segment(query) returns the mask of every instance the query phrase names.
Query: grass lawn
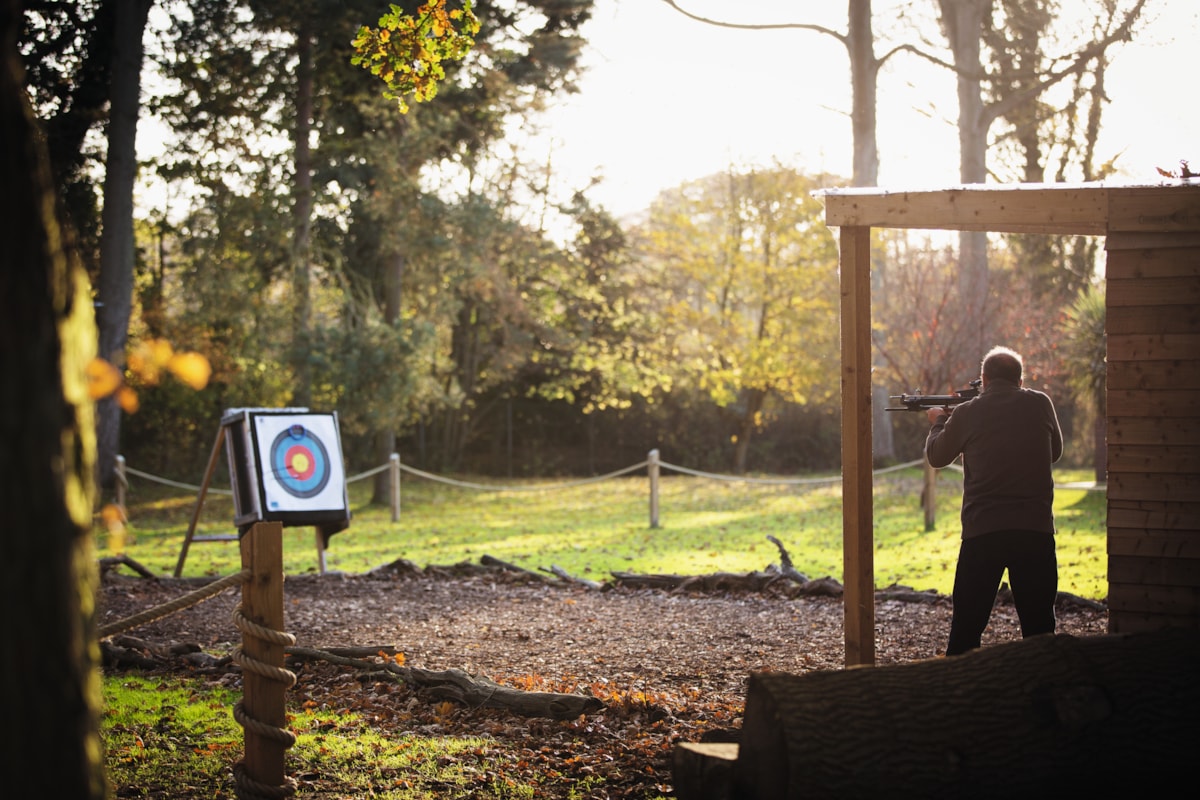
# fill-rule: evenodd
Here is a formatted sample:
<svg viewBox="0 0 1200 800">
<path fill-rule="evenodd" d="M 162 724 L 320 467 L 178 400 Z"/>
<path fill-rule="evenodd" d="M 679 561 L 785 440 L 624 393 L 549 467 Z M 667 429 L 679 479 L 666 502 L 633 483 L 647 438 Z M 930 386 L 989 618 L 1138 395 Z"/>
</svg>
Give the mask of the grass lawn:
<svg viewBox="0 0 1200 800">
<path fill-rule="evenodd" d="M 687 574 L 755 571 L 779 561 L 778 549 L 765 537 L 773 535 L 785 544 L 796 568 L 811 578 L 828 576 L 842 580 L 841 482 L 816 476 L 801 484 L 755 483 L 666 474 L 660 482 L 659 527 L 650 528 L 649 485 L 645 476 L 611 478 L 596 483 L 471 479 L 471 484 L 495 484 L 495 489 L 467 488 L 403 474 L 401 519 L 393 523 L 388 506 L 370 505 L 370 480 L 350 483 L 351 527 L 333 536 L 326 554 L 326 569 L 358 574 L 402 557 L 421 566 L 476 561 L 485 554 L 534 570 L 558 566 L 578 577 L 605 580 L 615 571 Z M 920 503 L 922 472 L 915 467 L 875 477 L 875 581 L 879 588 L 893 583 L 950 593 L 960 533 L 961 475 L 949 469 L 939 473 L 936 527 L 927 533 Z M 172 574 L 196 503 L 196 491 L 171 488 L 134 477 L 127 498 L 129 525 L 124 535 L 98 532 L 100 556 L 126 554 L 157 573 Z M 1093 599 L 1106 597 L 1106 504 L 1104 491 L 1060 487 L 1056 493 L 1060 590 Z M 236 543 L 193 543 L 187 555 L 183 576 L 225 575 L 241 567 Z M 285 530 L 284 569 L 291 575 L 319 570 L 313 528 L 299 527 Z M 196 536 L 234 533 L 232 498 L 210 491 L 201 510 Z M 1090 479 L 1089 471 L 1059 471 L 1055 478 L 1062 484 Z"/>
</svg>

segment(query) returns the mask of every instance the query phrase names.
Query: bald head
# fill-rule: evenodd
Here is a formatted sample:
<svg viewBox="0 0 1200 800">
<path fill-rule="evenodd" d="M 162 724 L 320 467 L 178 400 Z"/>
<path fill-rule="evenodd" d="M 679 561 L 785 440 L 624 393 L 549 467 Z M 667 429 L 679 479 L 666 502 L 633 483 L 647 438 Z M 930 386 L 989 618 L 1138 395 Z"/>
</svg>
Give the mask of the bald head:
<svg viewBox="0 0 1200 800">
<path fill-rule="evenodd" d="M 1009 348 L 997 346 L 991 349 L 984 357 L 981 368 L 981 375 L 986 381 L 997 378 L 1009 381 L 1020 385 L 1023 377 L 1023 361 L 1019 354 Z"/>
</svg>

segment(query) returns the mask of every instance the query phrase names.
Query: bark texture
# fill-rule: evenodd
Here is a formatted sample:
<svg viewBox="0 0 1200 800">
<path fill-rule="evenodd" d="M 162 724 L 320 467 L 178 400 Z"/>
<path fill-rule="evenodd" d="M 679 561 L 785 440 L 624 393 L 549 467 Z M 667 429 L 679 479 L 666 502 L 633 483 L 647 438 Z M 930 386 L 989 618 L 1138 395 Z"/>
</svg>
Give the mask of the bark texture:
<svg viewBox="0 0 1200 800">
<path fill-rule="evenodd" d="M 88 282 L 78 261 L 70 257 L 59 218 L 44 142 L 29 108 L 14 42 L 22 11 L 17 0 L 0 0 L 0 142 L 0 319 L 0 503 L 6 518 L 0 529 L 0 597 L 8 622 L 5 647 L 0 648 L 0 702 L 13 729 L 0 753 L 6 796 L 91 798 L 104 796 L 98 731 L 99 685 L 93 618 L 96 568 L 90 541 L 95 453 L 92 405 L 87 395 L 85 370 L 94 352 L 96 337 Z"/>
<path fill-rule="evenodd" d="M 1010 798 L 1028 792 L 1043 796 L 1111 795 L 1132 790 L 1146 797 L 1183 783 L 1200 742 L 1194 722 L 1200 710 L 1200 632 L 1183 628 L 1152 633 L 1084 638 L 1044 636 L 966 654 L 900 666 L 803 675 L 761 672 L 751 676 L 735 777 L 736 795 L 743 798 L 883 797 L 902 787 L 904 796 L 932 798 Z"/>
</svg>

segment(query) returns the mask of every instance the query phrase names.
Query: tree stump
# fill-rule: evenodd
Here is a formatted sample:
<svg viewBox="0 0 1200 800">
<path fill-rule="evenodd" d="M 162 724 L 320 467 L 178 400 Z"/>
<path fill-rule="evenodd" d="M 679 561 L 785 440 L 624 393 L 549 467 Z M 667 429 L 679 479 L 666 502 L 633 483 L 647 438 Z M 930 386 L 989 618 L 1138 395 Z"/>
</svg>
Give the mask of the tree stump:
<svg viewBox="0 0 1200 800">
<path fill-rule="evenodd" d="M 1169 629 L 1147 633 L 1095 637 L 1043 636 L 945 658 L 904 665 L 807 674 L 759 673 L 750 676 L 740 748 L 734 770 L 735 796 L 743 798 L 876 798 L 891 795 L 930 798 L 1011 798 L 1026 790 L 1041 797 L 1136 791 L 1140 797 L 1189 782 L 1200 743 L 1200 630 Z"/>
</svg>

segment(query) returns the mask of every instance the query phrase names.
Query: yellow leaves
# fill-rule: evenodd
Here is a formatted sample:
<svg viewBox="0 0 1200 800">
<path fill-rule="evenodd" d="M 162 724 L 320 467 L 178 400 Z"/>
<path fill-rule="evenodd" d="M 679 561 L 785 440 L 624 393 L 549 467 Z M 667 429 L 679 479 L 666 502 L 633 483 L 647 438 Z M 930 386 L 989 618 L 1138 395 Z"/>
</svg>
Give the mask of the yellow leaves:
<svg viewBox="0 0 1200 800">
<path fill-rule="evenodd" d="M 117 390 L 116 397 L 116 401 L 123 411 L 130 414 L 137 412 L 140 407 L 140 403 L 136 392 L 129 387 L 123 385 Z"/>
<path fill-rule="evenodd" d="M 389 659 L 399 666 L 404 666 L 406 662 L 406 657 L 404 653 L 400 652 L 394 654 L 390 656 L 382 651 L 378 651 L 378 656 L 386 660 Z"/>
<path fill-rule="evenodd" d="M 128 356 L 128 368 L 140 377 L 142 381 L 150 385 L 154 385 L 158 383 L 161 371 L 173 355 L 173 349 L 170 343 L 164 340 L 158 339 L 141 342 Z"/>
<path fill-rule="evenodd" d="M 206 387 L 211 375 L 211 366 L 206 356 L 193 352 L 176 353 L 168 341 L 160 339 L 142 341 L 128 354 L 127 368 L 142 384 L 157 385 L 164 371 L 169 372 L 186 385 L 197 391 Z M 134 413 L 138 410 L 139 404 L 136 392 L 126 384 L 120 371 L 112 363 L 97 357 L 85 368 L 90 399 L 97 400 L 114 395 L 117 402 L 126 413 Z"/>
<path fill-rule="evenodd" d="M 191 388 L 198 391 L 205 388 L 211 375 L 211 367 L 206 357 L 197 353 L 189 352 L 174 355 L 168 363 L 168 369 L 180 380 Z"/>
<path fill-rule="evenodd" d="M 95 358 L 86 366 L 86 374 L 88 386 L 89 397 L 94 400 L 106 397 L 114 393 L 122 383 L 121 372 L 114 366 L 103 359 Z"/>
<path fill-rule="evenodd" d="M 211 374 L 211 368 L 208 361 L 204 356 L 193 352 L 175 353 L 170 343 L 160 338 L 140 343 L 128 356 L 128 368 L 145 383 L 149 385 L 155 385 L 160 381 L 161 372 L 165 369 L 187 385 L 198 391 L 205 387 Z"/>
<path fill-rule="evenodd" d="M 447 11 L 444 0 L 433 0 L 417 9 L 416 16 L 403 15 L 401 7 L 392 4 L 390 12 L 381 16 L 377 28 L 361 27 L 352 42 L 355 52 L 350 61 L 382 78 L 387 87 L 384 96 L 397 101 L 400 111 L 405 114 L 409 108 L 404 98 L 409 94 L 418 102 L 430 100 L 436 95 L 438 82 L 446 76 L 441 62 L 449 60 L 462 60 L 475 44 L 473 36 L 480 28 L 479 20 L 472 13 L 470 0 L 464 0 L 461 9 Z"/>
<path fill-rule="evenodd" d="M 100 520 L 109 537 L 108 548 L 116 554 L 122 554 L 126 543 L 126 518 L 124 510 L 116 504 L 107 504 L 100 510 Z"/>
</svg>

